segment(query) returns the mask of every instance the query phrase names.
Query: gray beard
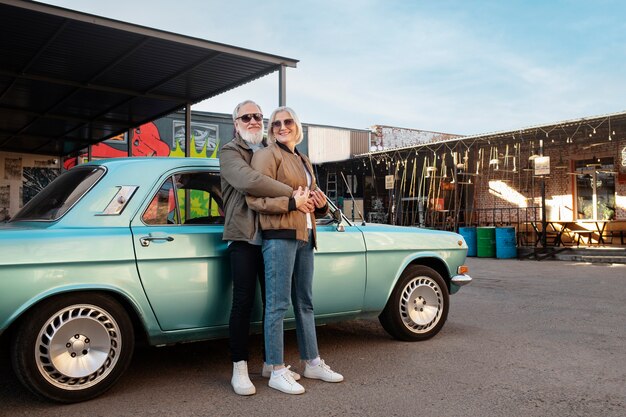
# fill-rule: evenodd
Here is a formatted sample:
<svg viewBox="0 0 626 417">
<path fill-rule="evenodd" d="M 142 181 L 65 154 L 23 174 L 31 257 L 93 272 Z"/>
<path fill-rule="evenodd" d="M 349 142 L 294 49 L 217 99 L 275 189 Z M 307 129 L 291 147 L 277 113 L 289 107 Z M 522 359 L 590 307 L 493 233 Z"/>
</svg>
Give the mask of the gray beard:
<svg viewBox="0 0 626 417">
<path fill-rule="evenodd" d="M 264 131 L 260 130 L 258 132 L 254 133 L 246 131 L 243 131 L 239 132 L 240 136 L 247 142 L 251 144 L 256 145 L 261 143 L 263 139 L 263 132 Z"/>
</svg>

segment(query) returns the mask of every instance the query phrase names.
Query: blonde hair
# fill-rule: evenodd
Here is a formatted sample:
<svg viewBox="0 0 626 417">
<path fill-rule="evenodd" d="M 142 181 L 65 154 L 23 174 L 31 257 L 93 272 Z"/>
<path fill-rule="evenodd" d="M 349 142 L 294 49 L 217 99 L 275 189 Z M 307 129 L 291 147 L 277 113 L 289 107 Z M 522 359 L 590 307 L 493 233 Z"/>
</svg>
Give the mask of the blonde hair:
<svg viewBox="0 0 626 417">
<path fill-rule="evenodd" d="M 294 110 L 286 106 L 282 106 L 275 109 L 272 113 L 269 119 L 268 126 L 268 139 L 272 142 L 277 142 L 274 134 L 272 125 L 278 112 L 287 112 L 294 121 L 297 129 L 296 134 L 297 134 L 296 145 L 302 142 L 304 137 L 302 125 L 297 115 Z"/>
</svg>

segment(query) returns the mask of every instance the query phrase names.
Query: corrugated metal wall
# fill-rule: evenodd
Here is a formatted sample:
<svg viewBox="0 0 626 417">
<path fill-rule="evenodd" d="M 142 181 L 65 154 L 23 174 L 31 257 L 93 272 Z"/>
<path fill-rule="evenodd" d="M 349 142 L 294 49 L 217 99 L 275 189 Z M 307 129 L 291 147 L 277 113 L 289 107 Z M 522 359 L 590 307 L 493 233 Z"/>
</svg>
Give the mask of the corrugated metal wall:
<svg viewBox="0 0 626 417">
<path fill-rule="evenodd" d="M 312 163 L 316 164 L 335 161 L 349 160 L 351 154 L 350 150 L 351 140 L 350 130 L 315 126 L 308 126 L 308 143 L 309 157 Z"/>
<path fill-rule="evenodd" d="M 369 152 L 370 148 L 370 131 L 350 131 L 350 152 L 351 156 L 365 153 Z"/>
</svg>

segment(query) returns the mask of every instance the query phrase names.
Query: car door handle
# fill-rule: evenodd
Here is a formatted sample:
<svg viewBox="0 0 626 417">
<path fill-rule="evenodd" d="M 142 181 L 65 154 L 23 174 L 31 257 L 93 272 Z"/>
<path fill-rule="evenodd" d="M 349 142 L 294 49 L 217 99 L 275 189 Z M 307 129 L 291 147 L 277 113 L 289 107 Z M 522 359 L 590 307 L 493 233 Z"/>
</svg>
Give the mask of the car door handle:
<svg viewBox="0 0 626 417">
<path fill-rule="evenodd" d="M 150 242 L 153 241 L 165 241 L 170 242 L 174 240 L 175 239 L 171 236 L 154 236 L 148 235 L 150 236 L 145 236 L 140 238 L 139 240 L 142 247 L 146 247 L 149 246 Z"/>
</svg>

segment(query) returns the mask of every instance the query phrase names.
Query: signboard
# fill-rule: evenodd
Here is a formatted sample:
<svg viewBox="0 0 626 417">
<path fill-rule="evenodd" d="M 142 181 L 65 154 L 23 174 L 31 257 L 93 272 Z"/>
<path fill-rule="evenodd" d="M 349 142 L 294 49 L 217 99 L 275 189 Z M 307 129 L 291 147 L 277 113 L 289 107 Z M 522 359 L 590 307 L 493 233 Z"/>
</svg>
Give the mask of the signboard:
<svg viewBox="0 0 626 417">
<path fill-rule="evenodd" d="M 540 157 L 536 157 L 534 160 L 534 175 L 549 175 L 550 173 L 550 157 L 548 156 L 544 156 Z"/>
<path fill-rule="evenodd" d="M 393 189 L 394 187 L 394 175 L 386 175 L 385 178 L 385 189 Z"/>
</svg>

